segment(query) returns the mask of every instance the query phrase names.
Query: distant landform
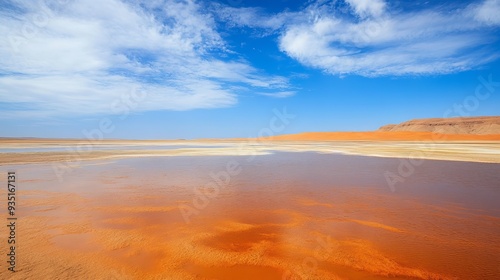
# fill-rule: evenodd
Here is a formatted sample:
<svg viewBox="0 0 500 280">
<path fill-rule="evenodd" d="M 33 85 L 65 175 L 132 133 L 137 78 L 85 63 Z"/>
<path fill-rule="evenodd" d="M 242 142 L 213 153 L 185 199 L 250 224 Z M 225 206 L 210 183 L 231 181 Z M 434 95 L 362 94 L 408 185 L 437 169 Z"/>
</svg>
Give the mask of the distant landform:
<svg viewBox="0 0 500 280">
<path fill-rule="evenodd" d="M 482 117 L 444 118 L 415 119 L 398 124 L 393 124 L 385 125 L 374 131 L 350 132 L 306 132 L 295 134 L 274 135 L 255 139 L 261 142 L 270 141 L 434 141 L 500 141 L 500 116 Z M 196 139 L 188 140 L 184 139 L 170 140 L 160 139 L 152 140 L 105 139 L 97 141 L 90 141 L 94 144 L 126 144 L 130 145 L 141 144 L 165 144 L 181 142 L 205 142 L 248 141 L 248 138 L 212 138 L 210 139 Z M 55 139 L 24 137 L 0 137 L 0 144 L 10 144 L 15 145 L 30 144 L 49 145 L 79 143 L 87 139 Z"/>
<path fill-rule="evenodd" d="M 500 134 L 500 116 L 493 116 L 489 117 L 477 117 L 443 118 L 417 119 L 408 121 L 398 124 L 390 124 L 381 127 L 378 131 L 387 132 L 428 132 L 444 134 L 478 135 L 483 135 Z"/>
<path fill-rule="evenodd" d="M 500 141 L 500 116 L 486 116 L 484 117 L 436 118 L 410 120 L 399 124 L 393 124 L 382 126 L 377 131 L 357 132 L 308 132 L 295 134 L 273 136 L 271 140 L 319 141 L 326 140 L 348 141 L 352 140 L 373 141 Z"/>
</svg>

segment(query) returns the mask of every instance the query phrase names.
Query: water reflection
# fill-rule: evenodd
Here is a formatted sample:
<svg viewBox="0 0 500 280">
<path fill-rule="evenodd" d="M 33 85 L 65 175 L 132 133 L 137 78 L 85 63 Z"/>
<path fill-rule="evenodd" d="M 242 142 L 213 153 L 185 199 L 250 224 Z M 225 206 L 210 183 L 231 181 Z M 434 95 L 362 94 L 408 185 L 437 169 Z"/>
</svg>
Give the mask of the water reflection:
<svg viewBox="0 0 500 280">
<path fill-rule="evenodd" d="M 253 157 L 186 157 L 140 158 L 111 161 L 98 165 L 83 165 L 66 176 L 63 182 L 58 181 L 50 165 L 3 166 L 2 171 L 15 168 L 20 178 L 20 214 L 23 218 L 23 270 L 16 275 L 19 279 L 37 275 L 53 276 L 59 273 L 71 273 L 79 277 L 115 278 L 226 279 L 406 279 L 494 279 L 500 277 L 500 205 L 500 164 L 492 164 L 439 161 L 426 161 L 392 193 L 384 177 L 384 171 L 398 169 L 399 159 L 305 153 L 278 153 Z M 193 201 L 198 195 L 194 190 L 216 181 L 212 175 L 226 170 L 228 161 L 237 162 L 242 171 L 220 185 L 219 192 L 206 200 L 202 208 Z M 187 225 L 178 208 L 190 206 L 196 210 Z"/>
</svg>

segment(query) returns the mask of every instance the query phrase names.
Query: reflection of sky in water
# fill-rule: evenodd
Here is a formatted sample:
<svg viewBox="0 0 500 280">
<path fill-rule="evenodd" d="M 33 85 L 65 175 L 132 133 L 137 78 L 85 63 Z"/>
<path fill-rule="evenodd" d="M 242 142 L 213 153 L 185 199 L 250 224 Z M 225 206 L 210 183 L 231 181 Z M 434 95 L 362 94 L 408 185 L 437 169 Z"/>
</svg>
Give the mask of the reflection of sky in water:
<svg viewBox="0 0 500 280">
<path fill-rule="evenodd" d="M 20 166 L 1 166 L 0 170 L 18 170 L 19 178 L 32 181 L 22 187 L 26 189 L 40 189 L 77 192 L 97 193 L 103 188 L 117 188 L 124 186 L 167 187 L 173 185 L 180 185 L 189 188 L 193 186 L 202 186 L 213 181 L 210 174 L 224 171 L 228 162 L 233 159 L 243 168 L 239 175 L 231 177 L 230 185 L 238 185 L 238 190 L 251 192 L 257 190 L 264 192 L 276 187 L 284 185 L 293 190 L 317 190 L 333 192 L 337 189 L 356 188 L 369 188 L 388 195 L 421 199 L 433 204 L 453 203 L 476 209 L 482 209 L 500 216 L 500 189 L 498 183 L 500 179 L 500 164 L 426 160 L 422 165 L 416 166 L 414 174 L 404 179 L 404 183 L 396 183 L 396 193 L 391 192 L 384 175 L 387 171 L 397 173 L 402 159 L 339 155 L 335 154 L 299 153 L 277 152 L 273 155 L 247 156 L 202 156 L 152 157 L 97 161 L 84 161 L 65 171 L 60 183 L 54 171 L 55 166 L 65 166 L 58 163 L 45 165 L 35 164 Z M 185 146 L 167 146 L 172 149 Z"/>
<path fill-rule="evenodd" d="M 250 156 L 202 156 L 152 157 L 97 161 L 86 161 L 64 174 L 62 182 L 58 180 L 52 168 L 58 164 L 35 164 L 11 166 L 0 166 L 0 174 L 10 170 L 17 170 L 20 214 L 28 217 L 32 209 L 44 210 L 35 214 L 49 217 L 62 229 L 69 223 L 91 224 L 96 233 L 83 232 L 70 236 L 56 234 L 52 241 L 71 250 L 83 250 L 72 244 L 80 242 L 84 247 L 106 253 L 91 243 L 102 238 L 111 241 L 117 236 L 134 236 L 135 240 L 153 240 L 155 245 L 130 242 L 138 252 L 151 252 L 159 246 L 158 241 L 167 237 L 180 244 L 184 253 L 186 241 L 194 249 L 213 248 L 231 253 L 220 257 L 234 256 L 234 250 L 251 250 L 252 246 L 265 246 L 266 250 L 286 250 L 280 260 L 284 265 L 295 260 L 289 256 L 299 256 L 299 263 L 311 253 L 301 240 L 314 240 L 317 234 L 323 234 L 344 245 L 331 253 L 338 257 L 328 260 L 340 262 L 324 271 L 343 273 L 347 279 L 385 279 L 376 277 L 366 268 L 372 266 L 379 270 L 386 262 L 386 258 L 379 262 L 379 256 L 386 256 L 400 263 L 470 279 L 493 279 L 498 267 L 500 202 L 500 164 L 493 164 L 427 160 L 391 192 L 383 175 L 388 171 L 397 172 L 402 159 L 327 154 L 278 152 L 272 155 Z M 177 208 L 179 203 L 192 205 L 196 187 L 202 187 L 215 181 L 211 175 L 223 173 L 230 161 L 237 162 L 241 168 L 240 174 L 230 177 L 229 181 L 189 225 L 185 224 Z M 350 263 L 364 263 L 366 267 L 350 269 L 341 259 L 346 257 Z M 193 274 L 212 273 L 201 267 L 185 267 L 185 271 L 194 270 Z M 180 263 L 204 257 L 195 250 Z M 111 257 L 125 255 L 129 258 L 128 251 L 110 250 Z M 173 252 L 167 259 L 179 256 L 169 243 L 164 252 Z M 218 266 L 210 262 L 210 269 L 223 271 L 228 265 Z M 151 256 L 147 262 L 162 262 Z M 397 279 L 417 279 L 411 277 Z"/>
</svg>

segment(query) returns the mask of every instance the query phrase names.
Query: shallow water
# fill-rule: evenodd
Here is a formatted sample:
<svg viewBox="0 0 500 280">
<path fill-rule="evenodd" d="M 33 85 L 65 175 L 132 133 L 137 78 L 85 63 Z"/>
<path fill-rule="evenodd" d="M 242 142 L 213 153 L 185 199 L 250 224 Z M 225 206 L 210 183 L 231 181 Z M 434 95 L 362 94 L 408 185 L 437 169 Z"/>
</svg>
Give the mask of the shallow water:
<svg viewBox="0 0 500 280">
<path fill-rule="evenodd" d="M 42 147 L 38 146 L 30 147 L 18 147 L 0 148 L 0 153 L 18 153 L 51 152 L 78 152 L 80 148 L 84 151 L 98 151 L 121 150 L 127 150 L 131 151 L 142 150 L 170 150 L 174 149 L 197 148 L 219 148 L 228 147 L 225 145 L 199 145 L 187 144 L 181 145 L 177 144 L 167 145 L 103 145 L 92 145 L 87 142 L 80 145 L 64 146 L 59 145 L 55 146 L 48 146 Z"/>
<path fill-rule="evenodd" d="M 385 172 L 398 172 L 402 159 L 307 153 L 278 153 L 271 155 L 228 157 L 161 157 L 89 162 L 64 174 L 60 182 L 50 165 L 1 166 L 0 171 L 15 170 L 19 179 L 19 245 L 20 271 L 14 276 L 21 280 L 36 275 L 40 280 L 61 277 L 124 279 L 307 279 L 498 279 L 500 273 L 500 164 L 475 163 L 426 160 L 392 190 L 384 177 Z M 0 240 L 4 240 L 6 232 L 2 230 Z M 6 271 L 0 271 L 0 276 L 6 276 Z"/>
</svg>

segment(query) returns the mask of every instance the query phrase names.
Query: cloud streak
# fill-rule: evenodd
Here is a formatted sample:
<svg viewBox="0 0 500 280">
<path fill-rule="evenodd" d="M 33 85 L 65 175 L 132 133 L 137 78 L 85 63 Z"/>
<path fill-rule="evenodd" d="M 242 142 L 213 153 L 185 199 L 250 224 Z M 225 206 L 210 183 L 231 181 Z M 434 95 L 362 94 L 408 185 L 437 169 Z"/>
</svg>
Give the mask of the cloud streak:
<svg viewBox="0 0 500 280">
<path fill-rule="evenodd" d="M 329 74 L 342 76 L 351 74 L 372 77 L 381 76 L 422 75 L 445 74 L 469 70 L 481 66 L 498 58 L 498 51 L 493 45 L 498 42 L 498 29 L 500 25 L 500 0 L 480 1 L 454 8 L 430 8 L 418 11 L 392 10 L 390 5 L 382 0 L 346 0 L 344 1 L 317 1 L 298 11 L 265 16 L 257 9 L 245 8 L 240 10 L 238 15 L 237 9 L 231 8 L 231 17 L 226 17 L 235 26 L 270 29 L 278 36 L 278 44 L 281 51 L 306 66 L 319 69 Z M 222 10 L 221 14 L 225 15 L 230 12 Z"/>
<path fill-rule="evenodd" d="M 390 3 L 383 0 L 310 1 L 301 8 L 271 14 L 258 7 L 234 7 L 188 0 L 123 1 L 117 0 L 88 1 L 50 0 L 39 2 L 9 0 L 0 5 L 0 50 L 0 117 L 31 118 L 113 114 L 110 106 L 134 90 L 139 89 L 148 93 L 147 98 L 136 105 L 136 111 L 183 110 L 230 107 L 236 105 L 240 93 L 282 98 L 294 95 L 298 88 L 276 70 L 272 74 L 256 68 L 227 42 L 220 27 L 260 31 L 247 33 L 269 38 L 277 50 L 303 65 L 335 76 L 358 75 L 370 77 L 385 76 L 448 74 L 478 68 L 498 58 L 498 30 L 500 26 L 500 0 L 482 0 L 447 9 L 438 7 L 416 10 L 395 9 Z M 234 44 L 242 43 L 248 38 L 243 33 L 229 39 Z"/>
<path fill-rule="evenodd" d="M 356 74 L 366 76 L 443 74 L 468 70 L 496 59 L 498 55 L 487 48 L 492 45 L 497 38 L 492 37 L 491 27 L 485 25 L 485 21 L 489 25 L 494 24 L 493 14 L 482 15 L 483 5 L 492 6 L 486 2 L 477 7 L 465 7 L 452 13 L 447 13 L 437 10 L 428 10 L 394 14 L 384 13 L 384 3 L 378 1 L 363 1 L 364 5 L 359 1 L 348 1 L 362 19 L 339 17 L 331 13 L 315 10 L 316 17 L 304 23 L 288 25 L 281 35 L 279 43 L 280 49 L 291 57 L 308 66 L 321 69 L 328 73 L 336 75 Z"/>
<path fill-rule="evenodd" d="M 217 31 L 212 15 L 203 11 L 202 7 L 194 1 L 153 1 L 134 3 L 115 0 L 94 1 L 49 1 L 39 4 L 29 1 L 11 1 L 1 6 L 0 33 L 6 35 L 0 45 L 0 103 L 11 104 L 15 110 L 3 110 L 2 117 L 47 117 L 109 114 L 111 104 L 137 88 L 147 92 L 149 97 L 138 105 L 137 111 L 164 110 L 189 110 L 201 108 L 217 108 L 231 106 L 237 103 L 237 88 L 252 91 L 264 90 L 281 97 L 289 86 L 286 78 L 265 73 L 251 66 L 249 62 L 236 57 L 221 57 L 227 50 L 226 44 Z"/>
</svg>

